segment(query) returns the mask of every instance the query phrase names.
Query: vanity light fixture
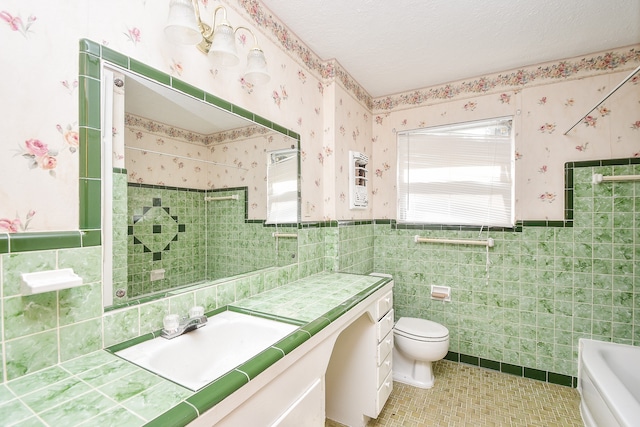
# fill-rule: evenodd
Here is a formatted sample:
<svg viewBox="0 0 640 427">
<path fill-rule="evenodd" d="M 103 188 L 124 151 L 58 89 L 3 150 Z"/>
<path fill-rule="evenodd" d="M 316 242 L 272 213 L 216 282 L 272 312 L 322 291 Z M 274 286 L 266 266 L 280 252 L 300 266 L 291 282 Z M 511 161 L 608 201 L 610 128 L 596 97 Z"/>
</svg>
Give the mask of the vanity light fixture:
<svg viewBox="0 0 640 427">
<path fill-rule="evenodd" d="M 213 27 L 201 21 L 198 0 L 170 0 L 169 15 L 164 31 L 168 38 L 174 43 L 187 44 L 197 44 L 198 49 L 209 56 L 213 63 L 222 66 L 235 66 L 240 62 L 235 43 L 235 36 L 238 30 L 245 30 L 253 36 L 254 44 L 247 55 L 247 67 L 243 79 L 252 84 L 266 84 L 270 79 L 267 69 L 266 59 L 263 51 L 259 47 L 255 34 L 248 28 L 240 26 L 234 29 L 227 20 L 226 9 L 222 6 L 217 6 L 213 13 Z M 215 22 L 220 10 L 222 14 L 222 18 L 219 23 Z"/>
</svg>

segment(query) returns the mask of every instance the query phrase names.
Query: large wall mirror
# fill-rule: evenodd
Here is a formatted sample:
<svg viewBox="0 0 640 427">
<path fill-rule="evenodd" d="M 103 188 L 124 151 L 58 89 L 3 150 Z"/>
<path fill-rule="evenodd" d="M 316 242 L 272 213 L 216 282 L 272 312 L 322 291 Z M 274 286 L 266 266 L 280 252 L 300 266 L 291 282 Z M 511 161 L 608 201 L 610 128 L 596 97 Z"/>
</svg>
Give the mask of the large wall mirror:
<svg viewBox="0 0 640 427">
<path fill-rule="evenodd" d="M 101 77 L 102 92 L 103 198 L 104 294 L 105 307 L 131 303 L 142 298 L 158 298 L 177 288 L 206 283 L 269 267 L 286 265 L 297 261 L 297 240 L 273 237 L 299 223 L 299 136 L 273 124 L 269 126 L 246 117 L 256 118 L 250 113 L 207 94 L 201 99 L 192 95 L 188 84 L 166 84 L 144 75 L 103 61 Z M 287 204 L 287 217 L 269 221 L 268 213 L 276 206 Z M 288 162 L 292 167 L 279 167 L 277 175 L 268 170 L 274 166 L 274 158 Z"/>
</svg>

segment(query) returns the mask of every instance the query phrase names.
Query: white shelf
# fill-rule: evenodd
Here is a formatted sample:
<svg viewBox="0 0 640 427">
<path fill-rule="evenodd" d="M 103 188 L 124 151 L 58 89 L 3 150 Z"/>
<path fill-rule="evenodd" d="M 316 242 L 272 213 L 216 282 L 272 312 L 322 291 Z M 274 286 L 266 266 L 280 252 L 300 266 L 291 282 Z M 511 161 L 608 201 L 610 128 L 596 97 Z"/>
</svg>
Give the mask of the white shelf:
<svg viewBox="0 0 640 427">
<path fill-rule="evenodd" d="M 74 270 L 70 268 L 53 270 L 21 274 L 21 291 L 22 295 L 29 295 L 76 287 L 83 284 L 83 279 L 72 271 Z"/>
</svg>

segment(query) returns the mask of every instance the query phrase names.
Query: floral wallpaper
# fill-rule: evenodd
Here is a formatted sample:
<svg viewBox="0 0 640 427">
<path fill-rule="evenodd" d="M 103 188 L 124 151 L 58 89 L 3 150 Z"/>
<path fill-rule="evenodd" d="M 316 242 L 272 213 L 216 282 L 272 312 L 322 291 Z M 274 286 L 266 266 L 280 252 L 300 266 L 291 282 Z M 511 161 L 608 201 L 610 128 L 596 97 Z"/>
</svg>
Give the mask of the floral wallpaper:
<svg viewBox="0 0 640 427">
<path fill-rule="evenodd" d="M 517 210 L 519 219 L 562 219 L 562 164 L 567 161 L 639 155 L 638 136 L 640 126 L 637 81 L 630 83 L 565 137 L 563 133 L 640 61 L 638 45 L 524 68 L 376 99 L 372 99 L 336 60 L 322 61 L 257 0 L 199 0 L 203 19 L 209 23 L 215 6 L 226 5 L 231 25 L 254 28 L 267 58 L 271 80 L 264 86 L 252 86 L 242 79 L 242 67 L 224 68 L 212 66 L 195 47 L 173 45 L 162 36 L 168 11 L 169 1 L 115 0 L 110 2 L 1 0 L 0 5 L 0 39 L 3 45 L 1 90 L 6 101 L 0 108 L 7 125 L 0 148 L 0 169 L 8 179 L 0 185 L 0 232 L 71 230 L 78 228 L 78 39 L 89 38 L 301 134 L 302 174 L 301 178 L 302 214 L 305 221 L 395 217 L 395 130 L 484 117 L 496 114 L 515 114 L 517 118 Z M 345 153 L 351 148 L 370 154 L 371 200 L 369 209 L 356 211 L 348 209 Z M 244 148 L 228 157 L 249 166 L 255 161 L 245 157 Z M 237 37 L 241 57 L 248 49 L 246 36 Z M 211 176 L 201 182 L 208 186 Z"/>
<path fill-rule="evenodd" d="M 374 218 L 396 218 L 395 193 L 396 184 L 395 171 L 395 132 L 403 130 L 510 115 L 515 116 L 516 146 L 514 156 L 516 163 L 516 220 L 564 220 L 564 163 L 572 161 L 634 157 L 640 156 L 640 130 L 637 125 L 640 114 L 640 76 L 631 80 L 584 120 L 580 120 L 598 101 L 630 73 L 625 71 L 516 89 L 486 93 L 482 90 L 474 97 L 427 104 L 419 107 L 406 107 L 398 110 L 378 111 L 373 120 Z M 579 124 L 565 135 L 577 120 Z M 397 106 L 405 98 L 399 97 Z"/>
<path fill-rule="evenodd" d="M 290 147 L 298 143 L 293 139 L 259 126 L 255 126 L 209 135 L 204 135 L 166 125 L 127 113 L 124 120 L 125 130 L 124 140 L 126 147 L 124 157 L 129 182 L 136 183 L 205 190 L 239 187 L 248 187 L 248 219 L 266 219 L 267 152 Z"/>
<path fill-rule="evenodd" d="M 163 37 L 163 28 L 168 12 L 169 1 L 151 2 L 140 0 L 89 3 L 79 0 L 47 2 L 4 0 L 0 4 L 0 36 L 3 46 L 3 77 L 0 88 L 5 96 L 13 102 L 1 105 L 3 117 L 12 125 L 6 131 L 0 149 L 0 168 L 15 180 L 0 186 L 0 232 L 71 230 L 78 228 L 78 159 L 74 144 L 77 140 L 78 94 L 78 39 L 88 38 L 168 73 L 296 132 L 302 136 L 302 150 L 311 153 L 315 144 L 321 144 L 323 123 L 322 110 L 324 81 L 258 32 L 260 43 L 267 57 L 272 81 L 262 86 L 252 86 L 241 78 L 243 64 L 234 68 L 216 68 L 194 47 L 172 45 Z M 232 25 L 252 27 L 232 1 L 209 0 L 200 2 L 203 19 L 208 20 L 217 5 L 228 6 L 228 18 Z M 313 178 L 302 180 L 302 190 L 311 207 L 309 219 L 321 219 L 323 195 Z M 248 50 L 245 37 L 238 38 L 240 56 Z M 242 162 L 251 170 L 254 160 L 242 158 Z M 113 153 L 117 165 L 119 154 Z"/>
<path fill-rule="evenodd" d="M 324 183 L 324 219 L 350 219 L 359 217 L 358 213 L 342 207 L 348 184 L 344 176 L 340 178 L 340 169 L 344 170 L 343 160 L 335 152 L 335 148 L 349 143 L 345 138 L 346 127 L 355 126 L 356 110 L 368 111 L 371 118 L 372 134 L 368 151 L 372 153 L 371 173 L 373 177 L 371 214 L 373 218 L 395 218 L 395 132 L 399 130 L 472 120 L 500 115 L 515 115 L 516 121 L 516 212 L 518 220 L 538 219 L 560 220 L 564 215 L 564 163 L 569 161 L 636 156 L 640 150 L 638 132 L 639 118 L 638 75 L 609 100 L 610 105 L 619 102 L 615 116 L 610 116 L 612 108 L 605 105 L 595 114 L 588 117 L 568 135 L 563 134 L 598 101 L 640 63 L 640 47 L 636 46 L 523 68 L 399 94 L 371 99 L 336 61 L 322 62 L 275 17 L 256 0 L 238 0 L 256 25 L 277 43 L 313 71 L 339 88 L 331 90 L 331 100 L 325 99 L 324 144 L 316 150 L 316 159 L 325 166 L 329 157 L 335 157 L 334 166 L 325 167 L 323 175 L 313 179 L 316 184 Z M 341 90 L 358 103 L 348 108 L 339 108 Z M 609 123 L 597 127 L 598 118 Z M 327 111 L 335 107 L 335 117 Z"/>
<path fill-rule="evenodd" d="M 351 93 L 340 86 L 336 85 L 335 110 L 336 114 L 335 147 L 327 147 L 326 152 L 327 156 L 334 157 L 333 163 L 335 168 L 335 191 L 334 196 L 336 212 L 334 218 L 344 220 L 371 219 L 373 214 L 371 201 L 366 209 L 350 209 L 349 178 L 349 151 L 361 152 L 371 158 L 372 153 L 371 130 L 371 114 Z M 372 173 L 371 165 L 367 165 L 370 183 Z M 371 198 L 371 192 L 369 188 L 369 201 Z"/>
</svg>

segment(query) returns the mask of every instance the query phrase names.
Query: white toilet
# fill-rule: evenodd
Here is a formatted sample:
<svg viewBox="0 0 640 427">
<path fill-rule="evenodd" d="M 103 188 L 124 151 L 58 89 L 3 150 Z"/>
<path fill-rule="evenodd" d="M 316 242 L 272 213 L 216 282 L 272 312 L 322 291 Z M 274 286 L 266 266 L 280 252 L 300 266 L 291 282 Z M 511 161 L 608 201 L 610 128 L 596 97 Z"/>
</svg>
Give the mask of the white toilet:
<svg viewBox="0 0 640 427">
<path fill-rule="evenodd" d="M 449 332 L 446 327 L 436 322 L 418 318 L 402 317 L 396 323 L 394 327 L 393 374 L 393 380 L 421 388 L 431 388 L 434 384 L 434 377 L 431 363 L 445 358 L 449 348 Z"/>
</svg>

